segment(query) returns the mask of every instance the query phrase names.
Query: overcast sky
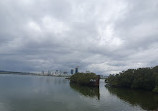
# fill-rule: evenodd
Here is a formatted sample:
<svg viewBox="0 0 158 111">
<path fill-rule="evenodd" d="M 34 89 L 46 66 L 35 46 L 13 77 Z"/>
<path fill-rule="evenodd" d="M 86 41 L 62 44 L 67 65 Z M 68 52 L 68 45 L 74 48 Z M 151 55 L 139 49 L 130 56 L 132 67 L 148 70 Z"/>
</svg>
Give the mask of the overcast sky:
<svg viewBox="0 0 158 111">
<path fill-rule="evenodd" d="M 85 71 L 87 70 L 92 71 L 98 74 L 102 74 L 107 75 L 111 73 L 117 73 L 120 71 L 130 68 L 146 67 L 146 66 L 150 67 L 158 65 L 158 0 L 1 0 L 0 3 L 0 70 L 28 71 L 57 70 L 70 71 L 70 69 L 79 66 L 79 71 Z"/>
</svg>

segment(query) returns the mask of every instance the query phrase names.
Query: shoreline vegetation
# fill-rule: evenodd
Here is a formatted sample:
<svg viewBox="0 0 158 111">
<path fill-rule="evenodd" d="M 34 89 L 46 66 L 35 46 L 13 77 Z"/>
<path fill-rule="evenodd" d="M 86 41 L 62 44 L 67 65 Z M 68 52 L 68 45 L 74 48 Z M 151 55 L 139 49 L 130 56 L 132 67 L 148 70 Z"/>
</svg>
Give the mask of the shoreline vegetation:
<svg viewBox="0 0 158 111">
<path fill-rule="evenodd" d="M 110 74 L 105 80 L 107 88 L 108 87 L 117 87 L 124 88 L 139 89 L 148 90 L 153 92 L 158 93 L 158 66 L 154 66 L 156 67 L 150 67 L 134 69 L 129 69 L 125 71 L 120 72 L 119 74 L 113 75 Z"/>
<path fill-rule="evenodd" d="M 70 77 L 70 83 L 74 83 L 79 85 L 86 86 L 99 87 L 99 82 L 100 76 L 95 74 L 96 73 L 77 73 L 73 75 Z"/>
</svg>

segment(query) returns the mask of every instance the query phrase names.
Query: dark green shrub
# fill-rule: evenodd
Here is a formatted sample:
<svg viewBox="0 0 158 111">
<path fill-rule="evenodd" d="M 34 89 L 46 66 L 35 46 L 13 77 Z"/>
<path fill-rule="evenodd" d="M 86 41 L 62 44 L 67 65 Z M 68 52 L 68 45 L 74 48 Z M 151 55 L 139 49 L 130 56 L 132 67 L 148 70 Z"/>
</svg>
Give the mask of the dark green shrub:
<svg viewBox="0 0 158 111">
<path fill-rule="evenodd" d="M 158 92 L 158 66 L 151 68 L 143 68 L 133 69 L 129 69 L 118 74 L 114 75 L 109 75 L 109 76 L 106 80 L 106 81 L 109 85 L 110 86 L 118 87 L 122 87 L 138 89 L 153 90 L 154 92 Z"/>
<path fill-rule="evenodd" d="M 82 85 L 93 85 L 94 81 L 96 80 L 98 76 L 94 73 L 77 73 L 73 75 L 70 77 L 70 82 L 76 83 Z"/>
</svg>

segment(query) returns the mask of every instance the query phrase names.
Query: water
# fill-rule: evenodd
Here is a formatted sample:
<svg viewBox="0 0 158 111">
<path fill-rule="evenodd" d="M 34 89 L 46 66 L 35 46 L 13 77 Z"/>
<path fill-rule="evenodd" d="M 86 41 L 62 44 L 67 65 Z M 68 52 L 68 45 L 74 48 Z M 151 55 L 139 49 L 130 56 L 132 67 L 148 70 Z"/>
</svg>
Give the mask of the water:
<svg viewBox="0 0 158 111">
<path fill-rule="evenodd" d="M 100 89 L 96 88 L 82 87 L 79 86 L 74 84 L 70 84 L 68 80 L 64 78 L 60 77 L 41 76 L 17 75 L 2 75 L 4 74 L 0 75 L 0 111 L 141 111 L 154 110 L 158 109 L 158 94 L 155 94 L 150 92 L 130 90 L 124 89 L 110 88 L 106 88 L 103 80 L 100 81 Z"/>
</svg>

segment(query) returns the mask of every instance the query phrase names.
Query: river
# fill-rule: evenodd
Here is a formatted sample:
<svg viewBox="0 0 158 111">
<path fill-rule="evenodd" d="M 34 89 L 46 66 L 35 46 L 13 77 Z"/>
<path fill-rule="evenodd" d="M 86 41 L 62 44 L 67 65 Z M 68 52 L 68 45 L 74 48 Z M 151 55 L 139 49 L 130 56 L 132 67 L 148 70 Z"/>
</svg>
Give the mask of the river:
<svg viewBox="0 0 158 111">
<path fill-rule="evenodd" d="M 1 74 L 0 77 L 0 111 L 143 111 L 154 110 L 158 109 L 158 94 L 155 94 L 151 92 L 138 90 L 121 89 L 115 88 L 106 88 L 105 85 L 104 80 L 100 80 L 100 87 L 96 88 L 82 87 L 74 84 L 70 84 L 68 80 L 62 77 L 41 76 L 19 75 L 5 74 Z"/>
</svg>

